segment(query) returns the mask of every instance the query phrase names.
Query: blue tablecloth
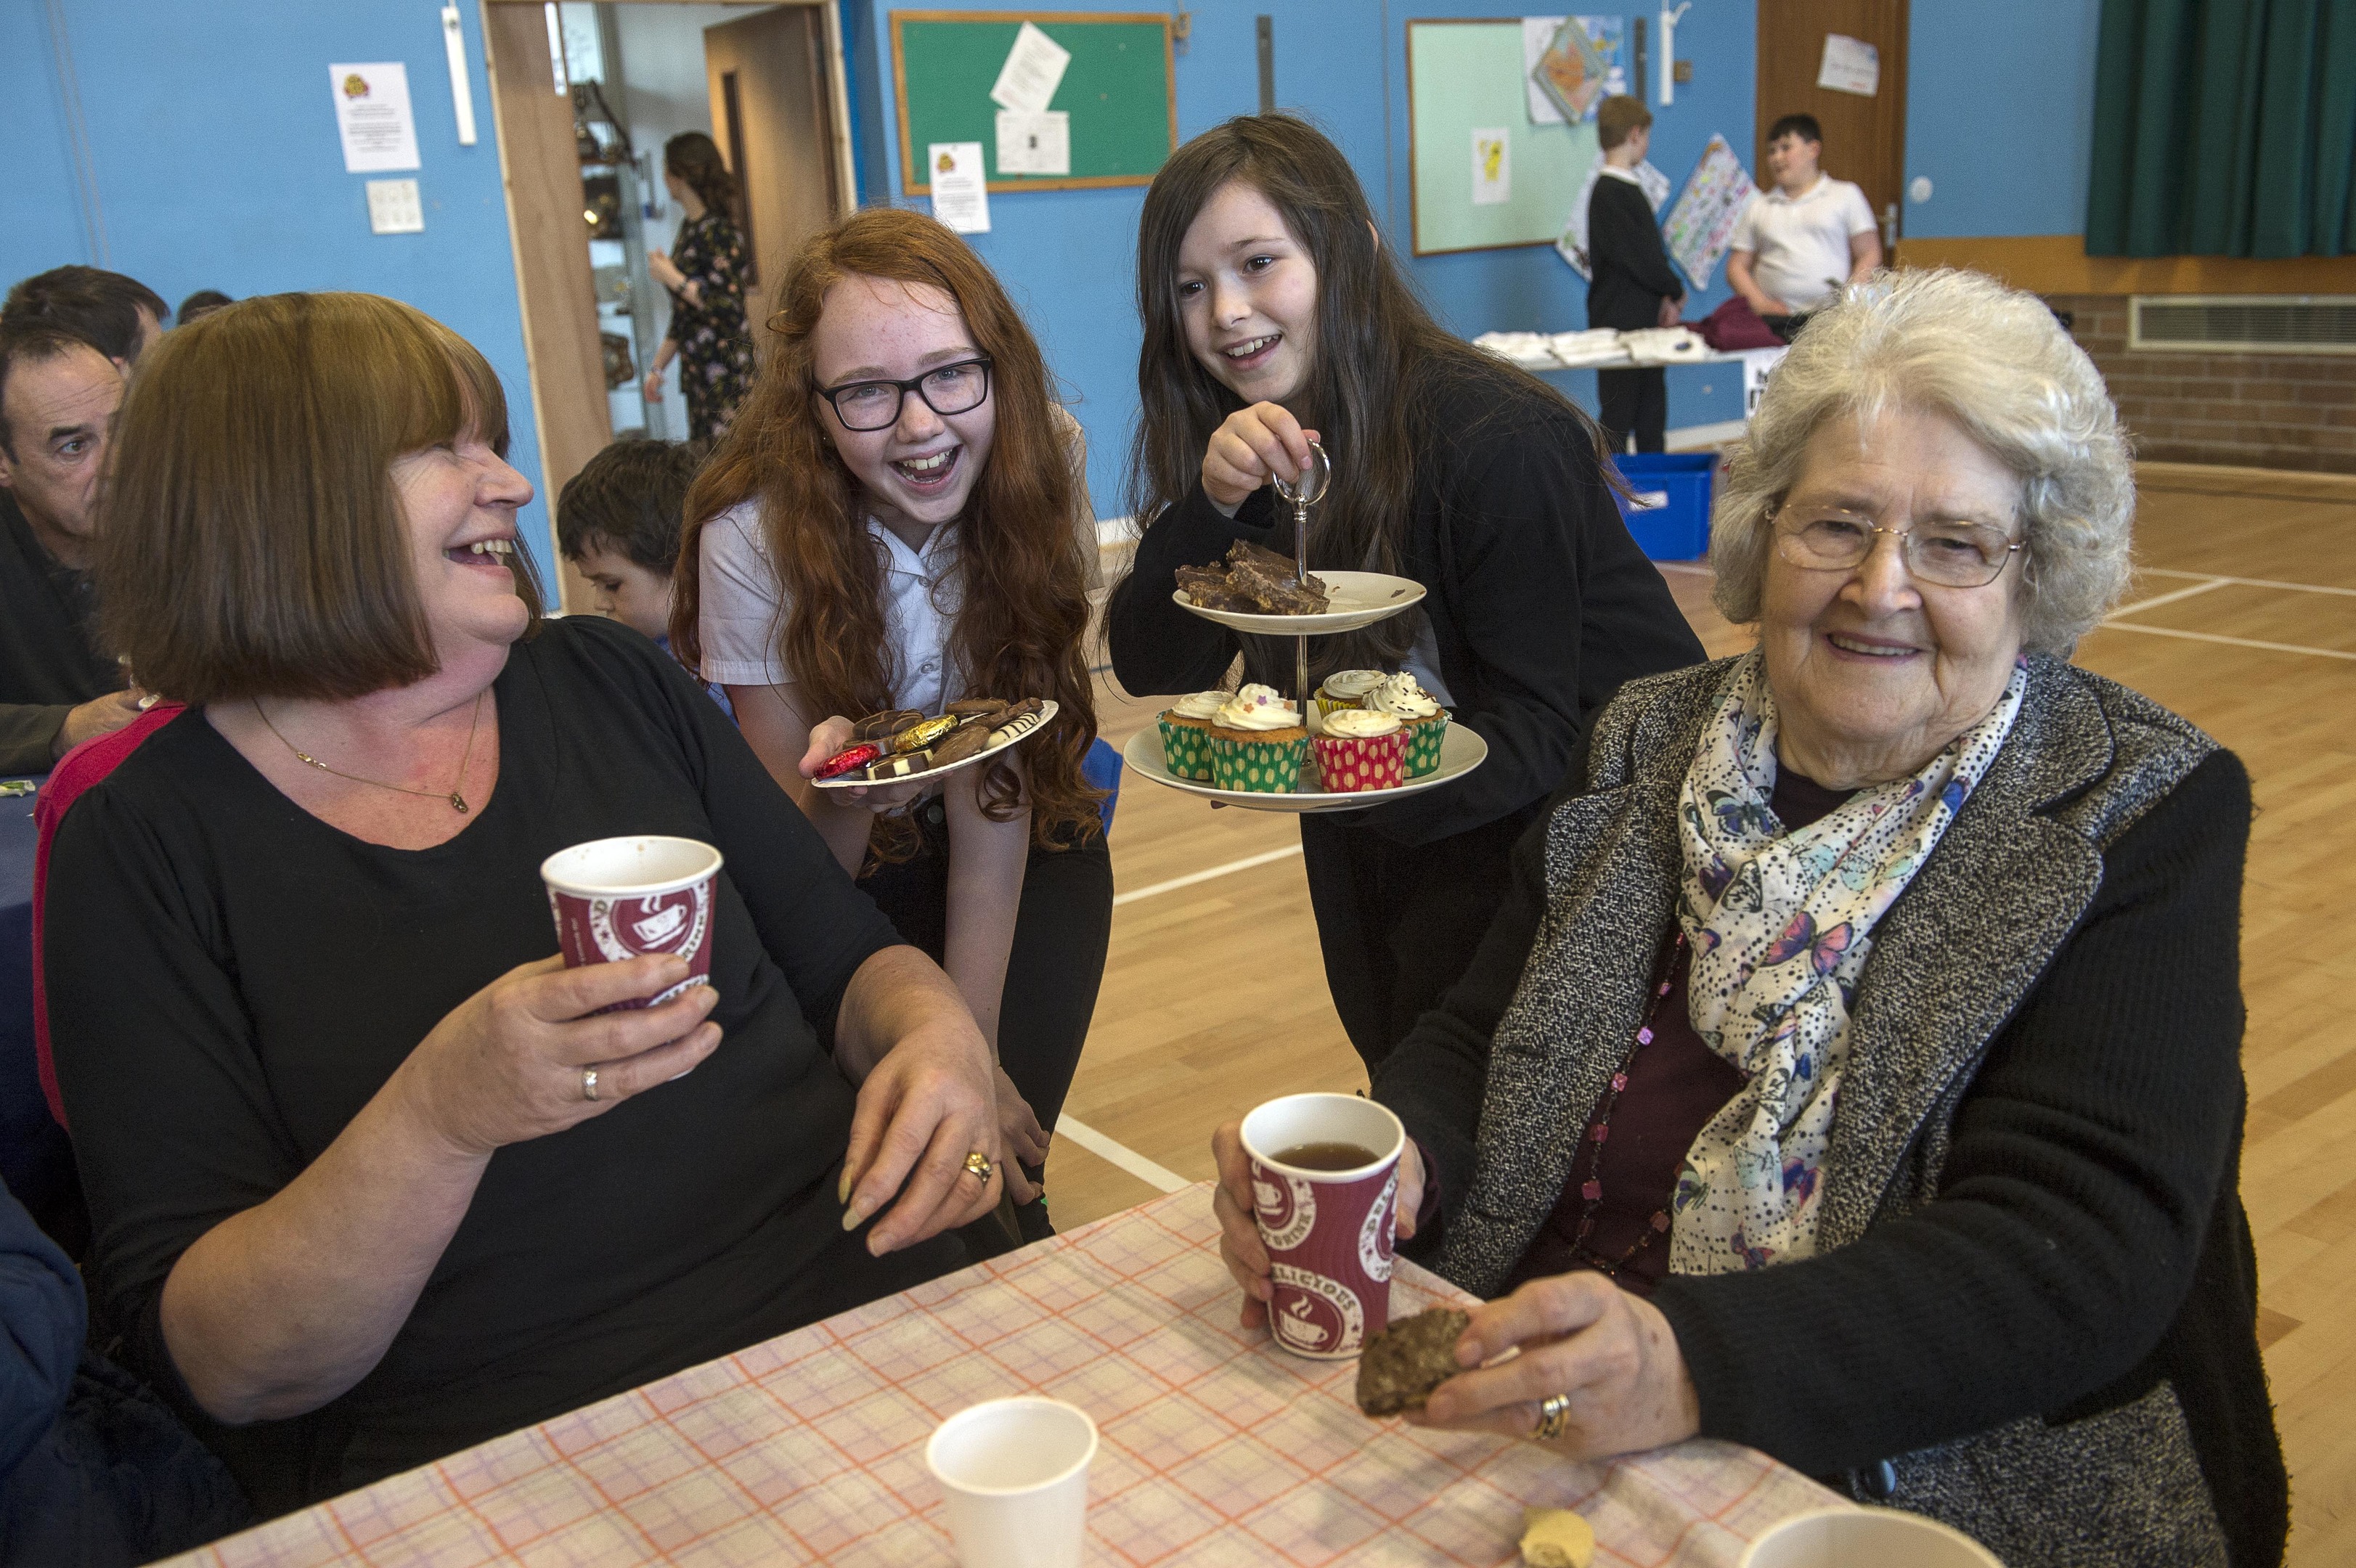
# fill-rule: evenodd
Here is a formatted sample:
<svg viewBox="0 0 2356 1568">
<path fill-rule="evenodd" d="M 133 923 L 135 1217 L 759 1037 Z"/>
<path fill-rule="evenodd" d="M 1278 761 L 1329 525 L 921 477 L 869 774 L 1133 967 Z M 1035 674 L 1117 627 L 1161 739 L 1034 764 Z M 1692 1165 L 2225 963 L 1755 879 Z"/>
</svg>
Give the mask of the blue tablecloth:
<svg viewBox="0 0 2356 1568">
<path fill-rule="evenodd" d="M 30 797 L 0 796 L 0 1179 L 48 1226 L 61 1202 L 79 1203 L 67 1139 L 52 1118 L 39 1086 L 32 1023 L 31 894 L 37 837 Z"/>
</svg>

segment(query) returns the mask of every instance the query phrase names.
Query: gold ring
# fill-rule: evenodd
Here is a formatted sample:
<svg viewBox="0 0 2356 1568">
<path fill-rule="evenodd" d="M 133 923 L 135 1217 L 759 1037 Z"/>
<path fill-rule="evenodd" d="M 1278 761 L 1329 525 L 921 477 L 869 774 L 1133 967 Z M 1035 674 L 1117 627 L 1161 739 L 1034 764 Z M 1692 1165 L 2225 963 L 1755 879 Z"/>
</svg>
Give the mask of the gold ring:
<svg viewBox="0 0 2356 1568">
<path fill-rule="evenodd" d="M 599 1101 L 598 1083 L 598 1072 L 594 1067 L 583 1068 L 582 1085 L 584 1101 L 594 1102 Z"/>
<path fill-rule="evenodd" d="M 1568 1394 L 1557 1394 L 1547 1398 L 1539 1405 L 1539 1414 L 1531 1434 L 1534 1439 L 1548 1443 L 1560 1437 L 1568 1426 L 1571 1400 Z"/>
<path fill-rule="evenodd" d="M 994 1174 L 994 1164 L 985 1154 L 978 1151 L 969 1154 L 964 1163 L 964 1169 L 974 1175 L 987 1184 Z"/>
</svg>

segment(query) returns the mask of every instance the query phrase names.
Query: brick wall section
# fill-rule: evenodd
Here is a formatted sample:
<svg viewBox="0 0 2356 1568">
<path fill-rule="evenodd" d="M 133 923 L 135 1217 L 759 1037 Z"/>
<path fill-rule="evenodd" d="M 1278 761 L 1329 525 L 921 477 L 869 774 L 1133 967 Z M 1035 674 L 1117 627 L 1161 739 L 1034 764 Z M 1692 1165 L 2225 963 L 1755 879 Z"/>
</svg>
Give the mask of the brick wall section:
<svg viewBox="0 0 2356 1568">
<path fill-rule="evenodd" d="M 2137 457 L 2152 461 L 2233 464 L 2314 472 L 2356 473 L 2356 355 L 2308 355 L 2129 350 L 2129 300 L 2118 295 L 2052 295 L 2049 303 L 2073 316 L 2073 335 L 2102 371 L 2135 442 Z"/>
</svg>

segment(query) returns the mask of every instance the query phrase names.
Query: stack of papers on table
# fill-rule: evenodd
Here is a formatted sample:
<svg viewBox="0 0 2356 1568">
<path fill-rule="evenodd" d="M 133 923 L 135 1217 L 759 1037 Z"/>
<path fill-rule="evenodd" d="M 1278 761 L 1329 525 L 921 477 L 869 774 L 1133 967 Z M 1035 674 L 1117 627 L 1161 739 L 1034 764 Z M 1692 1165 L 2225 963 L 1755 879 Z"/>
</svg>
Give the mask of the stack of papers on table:
<svg viewBox="0 0 2356 1568">
<path fill-rule="evenodd" d="M 1697 334 L 1683 326 L 1665 328 L 1630 330 L 1619 335 L 1632 361 L 1639 365 L 1659 365 L 1706 358 L 1709 353 L 1708 346 Z"/>
<path fill-rule="evenodd" d="M 1560 368 L 1550 350 L 1548 335 L 1533 332 L 1488 332 L 1473 339 L 1475 346 L 1526 368 L 1537 369 L 1553 369 Z"/>
<path fill-rule="evenodd" d="M 1554 334 L 1547 338 L 1549 350 L 1558 363 L 1566 368 L 1620 362 L 1628 357 L 1622 333 L 1610 327 Z"/>
</svg>

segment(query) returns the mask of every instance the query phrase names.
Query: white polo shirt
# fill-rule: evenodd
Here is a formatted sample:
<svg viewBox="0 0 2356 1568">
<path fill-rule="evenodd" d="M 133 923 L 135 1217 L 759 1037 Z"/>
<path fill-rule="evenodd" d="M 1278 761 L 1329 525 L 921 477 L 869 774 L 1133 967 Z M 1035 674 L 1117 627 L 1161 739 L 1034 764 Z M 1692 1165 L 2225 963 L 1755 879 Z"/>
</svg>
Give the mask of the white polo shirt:
<svg viewBox="0 0 2356 1568">
<path fill-rule="evenodd" d="M 1750 202 L 1732 232 L 1729 249 L 1753 252 L 1753 276 L 1764 293 L 1803 313 L 1829 303 L 1846 283 L 1853 266 L 1849 240 L 1878 228 L 1871 208 L 1859 186 L 1821 175 L 1814 187 L 1795 198 L 1777 187 Z"/>
</svg>

